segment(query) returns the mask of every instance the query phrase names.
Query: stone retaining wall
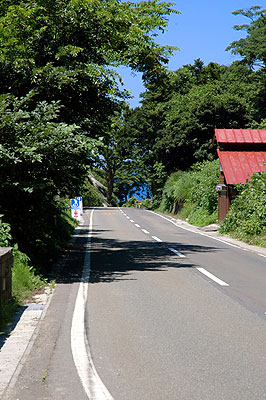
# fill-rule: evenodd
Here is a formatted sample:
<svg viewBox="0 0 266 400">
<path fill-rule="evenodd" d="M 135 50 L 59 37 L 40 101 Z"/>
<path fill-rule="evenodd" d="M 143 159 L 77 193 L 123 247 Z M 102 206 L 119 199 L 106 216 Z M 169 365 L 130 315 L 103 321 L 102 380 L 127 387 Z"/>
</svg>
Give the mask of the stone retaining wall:
<svg viewBox="0 0 266 400">
<path fill-rule="evenodd" d="M 13 261 L 12 248 L 1 248 L 0 246 L 0 303 L 1 303 L 12 298 L 12 292 L 11 290 L 12 286 L 12 276 L 11 272 L 13 264 Z"/>
</svg>

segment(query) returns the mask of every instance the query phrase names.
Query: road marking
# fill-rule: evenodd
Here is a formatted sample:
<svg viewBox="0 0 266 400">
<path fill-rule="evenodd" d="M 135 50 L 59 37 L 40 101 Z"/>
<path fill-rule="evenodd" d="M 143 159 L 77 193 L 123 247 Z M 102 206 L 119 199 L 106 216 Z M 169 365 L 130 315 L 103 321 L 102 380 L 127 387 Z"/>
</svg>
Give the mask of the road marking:
<svg viewBox="0 0 266 400">
<path fill-rule="evenodd" d="M 145 234 L 149 234 L 149 232 L 147 230 L 143 229 L 141 229 Z"/>
<path fill-rule="evenodd" d="M 72 319 L 71 334 L 71 346 L 73 358 L 75 365 L 83 387 L 88 399 L 93 400 L 114 400 L 113 398 L 101 380 L 95 368 L 90 351 L 86 333 L 85 330 L 85 312 L 87 300 L 91 264 L 90 255 L 90 247 L 92 232 L 92 225 L 93 209 L 90 216 L 89 231 L 86 248 L 82 277 L 79 287 Z"/>
<path fill-rule="evenodd" d="M 162 242 L 162 240 L 155 236 L 152 236 L 152 238 L 158 242 Z"/>
<path fill-rule="evenodd" d="M 173 248 L 168 248 L 169 250 L 177 255 L 181 258 L 186 258 L 186 256 Z"/>
<path fill-rule="evenodd" d="M 202 232 L 199 232 L 194 230 L 187 227 L 181 226 L 179 225 L 175 222 L 170 219 L 163 216 L 153 211 L 149 210 L 147 210 L 147 211 L 156 215 L 164 219 L 173 224 L 177 227 L 184 230 L 207 237 L 214 240 L 221 242 L 229 246 L 234 247 L 240 250 L 250 251 L 248 249 L 244 249 L 239 246 L 233 244 L 224 240 L 211 236 Z"/>
<path fill-rule="evenodd" d="M 130 219 L 130 222 L 134 223 L 134 220 Z"/>
<path fill-rule="evenodd" d="M 228 286 L 230 285 L 225 282 L 221 280 L 206 270 L 206 269 L 198 267 L 196 269 L 200 272 L 208 277 L 217 283 L 222 286 Z"/>
<path fill-rule="evenodd" d="M 134 225 L 139 228 L 140 228 L 140 225 L 136 224 Z"/>
<path fill-rule="evenodd" d="M 259 256 L 264 257 L 266 258 L 266 255 L 259 253 L 258 254 Z"/>
</svg>

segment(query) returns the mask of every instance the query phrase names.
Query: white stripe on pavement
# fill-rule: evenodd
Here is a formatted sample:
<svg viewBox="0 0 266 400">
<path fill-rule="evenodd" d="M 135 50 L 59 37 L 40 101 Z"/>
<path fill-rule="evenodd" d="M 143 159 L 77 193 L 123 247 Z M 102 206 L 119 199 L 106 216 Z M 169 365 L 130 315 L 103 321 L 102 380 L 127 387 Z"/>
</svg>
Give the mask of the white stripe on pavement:
<svg viewBox="0 0 266 400">
<path fill-rule="evenodd" d="M 162 240 L 155 236 L 152 236 L 152 238 L 158 242 L 162 242 Z"/>
<path fill-rule="evenodd" d="M 177 255 L 181 258 L 186 258 L 186 256 L 173 248 L 168 248 L 169 250 Z"/>
<path fill-rule="evenodd" d="M 197 267 L 196 269 L 203 274 L 211 279 L 217 283 L 222 286 L 228 286 L 230 285 L 225 282 L 221 280 L 209 272 L 205 269 L 200 267 Z"/>
<path fill-rule="evenodd" d="M 147 230 L 143 229 L 141 229 L 145 234 L 149 234 L 149 232 Z"/>
<path fill-rule="evenodd" d="M 90 245 L 92 233 L 92 225 L 93 209 L 90 216 L 89 231 L 85 255 L 82 279 L 80 283 L 75 305 L 72 321 L 71 334 L 71 349 L 75 365 L 83 387 L 89 400 L 114 400 L 113 398 L 101 380 L 95 368 L 90 351 L 85 330 L 85 311 L 87 300 L 91 263 L 90 258 Z"/>
</svg>

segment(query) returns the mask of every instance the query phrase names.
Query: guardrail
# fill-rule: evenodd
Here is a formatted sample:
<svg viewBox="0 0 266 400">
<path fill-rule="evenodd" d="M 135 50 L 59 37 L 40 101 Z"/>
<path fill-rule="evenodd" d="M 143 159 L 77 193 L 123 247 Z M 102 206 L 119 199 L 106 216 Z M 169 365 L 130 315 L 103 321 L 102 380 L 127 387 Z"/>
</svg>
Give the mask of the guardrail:
<svg viewBox="0 0 266 400">
<path fill-rule="evenodd" d="M 2 248 L 0 246 L 0 304 L 6 301 L 11 299 L 12 295 L 12 273 L 13 259 L 12 248 L 8 247 Z"/>
</svg>

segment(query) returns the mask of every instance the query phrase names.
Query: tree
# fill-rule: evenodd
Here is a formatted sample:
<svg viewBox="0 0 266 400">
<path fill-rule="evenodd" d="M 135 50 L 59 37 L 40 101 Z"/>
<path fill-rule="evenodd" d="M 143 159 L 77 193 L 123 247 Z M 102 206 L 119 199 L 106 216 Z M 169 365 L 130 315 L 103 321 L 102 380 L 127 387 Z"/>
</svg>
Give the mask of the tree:
<svg viewBox="0 0 266 400">
<path fill-rule="evenodd" d="M 198 161 L 202 161 L 216 156 L 216 147 L 212 144 L 215 127 L 230 127 L 235 128 L 248 126 L 260 120 L 256 103 L 258 99 L 258 91 L 262 89 L 259 73 L 250 71 L 247 67 L 237 64 L 228 67 L 219 65 L 214 63 L 204 66 L 201 60 L 195 60 L 194 65 L 187 65 L 177 70 L 164 73 L 154 81 L 146 83 L 146 91 L 142 96 L 142 105 L 131 113 L 127 122 L 127 129 L 135 138 L 136 145 L 142 151 L 142 159 L 146 169 L 153 195 L 161 190 L 160 185 L 164 183 L 162 178 L 158 180 L 154 167 L 163 164 L 166 175 L 177 170 L 185 170 Z"/>
<path fill-rule="evenodd" d="M 56 121 L 60 110 L 59 104 L 42 102 L 36 105 L 35 109 L 31 110 L 28 104 L 28 98 L 18 99 L 6 95 L 0 101 L 0 188 L 1 212 L 7 222 L 11 223 L 13 240 L 35 261 L 44 261 L 46 255 L 51 257 L 51 251 L 55 249 L 59 241 L 63 240 L 65 227 L 60 230 L 62 209 L 58 198 L 68 195 L 73 195 L 77 193 L 82 182 L 87 173 L 86 165 L 93 146 L 91 140 L 79 134 L 80 128 L 76 125 L 69 125 Z M 56 237 L 56 225 L 60 238 Z"/>
<path fill-rule="evenodd" d="M 23 234 L 27 232 L 28 246 L 36 247 L 38 243 L 47 244 L 48 230 L 54 227 L 55 196 L 74 195 L 93 158 L 101 141 L 101 148 L 107 150 L 106 159 L 108 164 L 110 197 L 112 190 L 112 176 L 113 161 L 108 150 L 116 142 L 108 128 L 114 114 L 120 113 L 129 93 L 119 88 L 120 78 L 114 68 L 122 64 L 142 73 L 145 81 L 153 80 L 164 68 L 174 48 L 157 44 L 155 40 L 158 33 L 167 27 L 167 16 L 173 12 L 172 3 L 150 0 L 137 3 L 118 0 L 31 0 L 27 1 L 3 0 L 0 6 L 0 110 L 2 119 L 0 130 L 0 173 L 1 178 L 0 199 L 0 210 L 15 231 L 14 239 L 23 242 Z M 43 236 L 35 238 L 38 224 L 43 228 Z M 29 226 L 29 220 L 36 221 L 36 225 Z"/>
<path fill-rule="evenodd" d="M 173 12 L 171 4 L 154 0 L 137 3 L 112 0 L 64 0 L 56 1 L 38 0 L 25 2 L 11 1 L 9 7 L 5 6 L 5 13 L 0 19 L 0 67 L 1 89 L 3 93 L 13 93 L 16 97 L 24 96 L 30 91 L 34 94 L 32 101 L 60 101 L 63 106 L 60 114 L 61 120 L 68 123 L 77 123 L 92 136 L 99 134 L 101 122 L 119 106 L 119 98 L 123 100 L 127 97 L 125 92 L 121 92 L 118 87 L 118 76 L 111 67 L 126 65 L 137 71 L 142 72 L 145 80 L 151 79 L 159 73 L 174 50 L 167 46 L 160 46 L 153 40 L 159 30 L 164 30 L 167 25 L 166 16 Z"/>
<path fill-rule="evenodd" d="M 236 41 L 234 41 L 228 46 L 226 50 L 231 50 L 232 54 L 237 54 L 241 56 L 244 63 L 250 67 L 258 66 L 266 69 L 266 10 L 264 10 L 259 6 L 252 6 L 246 11 L 242 9 L 233 12 L 234 15 L 241 15 L 248 18 L 251 22 L 249 24 L 237 25 L 234 26 L 234 29 L 238 31 L 242 31 L 246 32 L 247 36 L 246 37 Z"/>
</svg>

